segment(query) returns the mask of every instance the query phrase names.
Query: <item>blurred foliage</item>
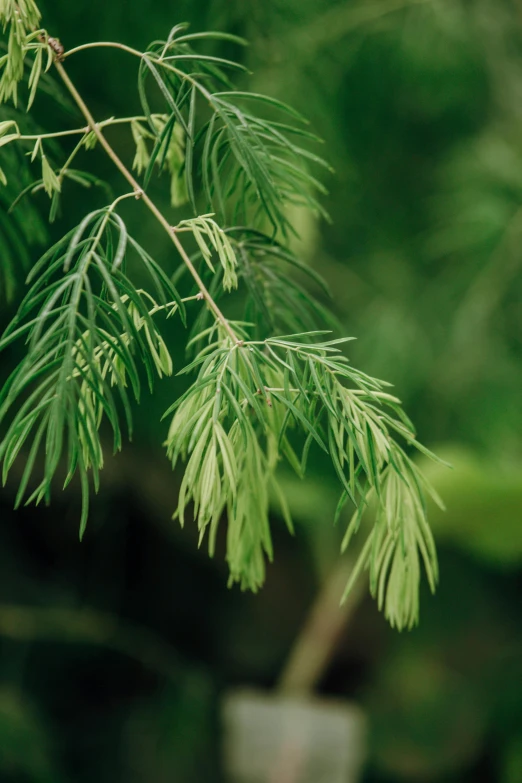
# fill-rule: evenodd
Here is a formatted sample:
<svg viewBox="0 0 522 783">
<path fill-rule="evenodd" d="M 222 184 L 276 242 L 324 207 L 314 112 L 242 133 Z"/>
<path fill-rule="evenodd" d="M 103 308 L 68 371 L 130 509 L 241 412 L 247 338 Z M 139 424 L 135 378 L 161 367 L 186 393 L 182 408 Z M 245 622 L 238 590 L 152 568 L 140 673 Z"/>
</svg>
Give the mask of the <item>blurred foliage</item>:
<svg viewBox="0 0 522 783">
<path fill-rule="evenodd" d="M 252 41 L 244 60 L 254 73 L 252 86 L 294 104 L 309 116 L 336 171 L 325 205 L 334 223 L 320 226 L 301 214 L 298 250 L 328 279 L 344 330 L 358 338 L 350 350 L 355 366 L 393 381 L 424 441 L 452 461 L 452 471 L 433 468 L 432 476 L 447 504 L 447 514 L 431 513 L 441 551 L 441 586 L 436 597 L 422 596 L 420 628 L 407 635 L 393 635 L 368 601 L 362 603 L 321 687 L 323 692 L 359 699 L 371 716 L 370 756 L 364 781 L 518 782 L 522 775 L 522 637 L 519 620 L 522 552 L 522 252 L 522 15 L 517 0 L 188 0 L 171 4 L 55 0 L 42 4 L 51 29 L 68 48 L 92 38 L 123 40 L 142 47 L 179 20 L 191 21 L 196 30 L 223 28 Z M 172 394 L 167 381 L 150 401 L 150 414 L 137 412 L 135 447 L 106 467 L 108 480 L 93 509 L 93 524 L 81 548 L 76 539 L 78 500 L 72 490 L 53 510 L 11 512 L 13 488 L 3 490 L 0 533 L 0 599 L 6 607 L 24 607 L 26 619 L 0 612 L 0 774 L 2 781 L 220 781 L 218 699 L 224 688 L 237 682 L 273 686 L 318 584 L 330 567 L 341 533 L 329 525 L 335 504 L 333 478 L 317 454 L 308 483 L 284 482 L 302 534 L 293 542 L 276 523 L 278 558 L 261 593 L 254 597 L 226 591 L 222 564 L 197 553 L 192 534 L 169 522 L 167 509 L 174 507 L 179 480 L 150 444 L 166 434 L 157 422 Z M 100 118 L 137 106 L 130 64 L 113 52 L 71 61 L 71 71 Z M 72 613 L 79 628 L 92 628 L 92 612 L 110 622 L 110 631 L 95 638 L 40 621 L 46 607 Z M 69 200 L 67 221 L 77 217 L 94 194 L 81 192 Z M 29 240 L 44 241 L 34 212 Z M 169 252 L 160 236 L 151 237 L 156 254 Z M 157 643 L 170 663 L 157 668 Z M 41 126 L 54 129 L 54 116 L 38 117 Z M 0 216 L 1 241 L 12 246 Z M 71 110 L 57 103 L 56 114 Z"/>
</svg>

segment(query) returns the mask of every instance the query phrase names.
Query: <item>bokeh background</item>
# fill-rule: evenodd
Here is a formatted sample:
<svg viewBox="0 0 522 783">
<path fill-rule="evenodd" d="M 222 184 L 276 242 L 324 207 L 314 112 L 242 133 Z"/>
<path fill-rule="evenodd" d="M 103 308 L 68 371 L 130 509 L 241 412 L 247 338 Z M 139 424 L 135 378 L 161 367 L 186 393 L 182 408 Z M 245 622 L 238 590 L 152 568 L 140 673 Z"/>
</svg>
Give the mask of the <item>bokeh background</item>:
<svg viewBox="0 0 522 783">
<path fill-rule="evenodd" d="M 452 462 L 453 470 L 426 466 L 449 509 L 431 514 L 440 554 L 441 584 L 434 598 L 423 589 L 420 627 L 401 635 L 389 629 L 369 597 L 360 598 L 318 683 L 318 693 L 356 702 L 368 715 L 369 739 L 363 782 L 521 783 L 522 779 L 522 337 L 522 4 L 517 0 L 147 0 L 49 0 L 41 3 L 48 29 L 69 48 L 89 40 L 119 40 L 142 49 L 180 20 L 190 22 L 194 30 L 222 29 L 247 37 L 252 45 L 244 51 L 221 50 L 242 58 L 252 71 L 248 86 L 292 103 L 310 119 L 336 172 L 326 179 L 331 225 L 297 213 L 300 235 L 295 249 L 330 282 L 334 307 L 345 333 L 358 338 L 348 347 L 355 366 L 393 382 L 424 443 Z M 298 528 L 293 539 L 274 513 L 275 559 L 262 592 L 255 596 L 228 589 L 222 556 L 210 561 L 189 525 L 183 532 L 170 518 L 179 484 L 160 447 L 166 430 L 159 417 L 183 386 L 177 378 L 164 381 L 136 414 L 135 441 L 107 464 L 83 544 L 78 544 L 78 498 L 75 489 L 55 496 L 52 507 L 11 511 L 16 486 L 8 483 L 0 497 L 0 781 L 7 783 L 222 782 L 220 703 L 228 689 L 241 684 L 274 689 L 319 589 L 339 562 L 340 531 L 331 525 L 339 487 L 317 455 L 304 484 L 282 476 Z M 0 245 L 11 272 L 3 284 L 0 320 L 4 327 L 23 288 L 23 269 L 55 235 L 105 199 L 102 192 L 72 190 L 59 220 L 49 231 L 39 216 L 45 200 L 26 203 L 14 231 L 6 225 L 10 193 L 1 195 Z M 69 70 L 98 118 L 139 112 L 135 63 L 119 53 L 105 50 L 72 58 Z M 47 130 L 78 122 L 68 105 L 56 96 L 35 106 L 38 123 Z M 134 232 L 160 257 L 172 252 L 145 216 L 136 218 Z M 91 164 L 117 190 L 120 184 L 100 155 Z M 1 379 L 18 359 L 15 348 L 2 357 Z M 112 133 L 123 155 L 132 155 L 130 138 Z"/>
</svg>

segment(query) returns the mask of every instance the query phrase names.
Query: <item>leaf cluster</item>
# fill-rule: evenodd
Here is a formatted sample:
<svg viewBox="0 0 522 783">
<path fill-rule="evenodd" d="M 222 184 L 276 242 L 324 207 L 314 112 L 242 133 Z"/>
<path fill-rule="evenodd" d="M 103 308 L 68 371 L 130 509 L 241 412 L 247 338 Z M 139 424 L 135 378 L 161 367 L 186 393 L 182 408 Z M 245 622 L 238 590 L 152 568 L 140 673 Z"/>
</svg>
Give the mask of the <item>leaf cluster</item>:
<svg viewBox="0 0 522 783">
<path fill-rule="evenodd" d="M 244 222 L 248 225 L 261 227 L 267 221 L 274 231 L 292 231 L 285 209 L 287 204 L 301 204 L 320 214 L 325 214 L 314 194 L 325 192 L 324 186 L 309 171 L 310 165 L 328 166 L 323 159 L 301 145 L 301 141 L 320 141 L 301 126 L 306 123 L 302 116 L 286 104 L 264 95 L 236 90 L 228 75 L 230 71 L 245 71 L 244 67 L 236 62 L 196 52 L 191 45 L 198 39 L 222 38 L 244 44 L 238 37 L 218 33 L 194 34 L 185 33 L 185 26 L 179 25 L 173 28 L 166 41 L 155 42 L 141 58 L 138 84 L 142 107 L 156 141 L 145 177 L 146 182 L 157 155 L 168 147 L 177 125 L 181 126 L 185 137 L 185 153 L 184 170 L 186 188 L 194 210 L 197 215 L 196 192 L 201 184 L 207 207 L 223 222 L 232 224 Z M 151 77 L 171 113 L 162 130 L 158 132 L 150 107 L 147 83 Z M 285 120 L 267 118 L 254 113 L 256 107 L 267 109 Z"/>
<path fill-rule="evenodd" d="M 16 500 L 16 507 L 23 501 L 40 451 L 44 458 L 43 475 L 26 502 L 49 500 L 52 480 L 64 457 L 67 464 L 65 487 L 78 472 L 82 489 L 82 510 L 80 530 L 82 536 L 87 521 L 89 492 L 88 473 L 92 469 L 94 486 L 97 491 L 103 459 L 100 431 L 102 420 L 106 419 L 112 429 L 114 449 L 120 449 L 122 440 L 120 421 L 122 411 L 130 432 L 132 426 L 129 394 L 140 399 L 140 368 L 144 367 L 150 386 L 155 375 L 170 374 L 172 365 L 168 351 L 149 312 L 152 298 L 137 290 L 125 271 L 125 257 L 129 247 L 133 249 L 150 275 L 159 301 L 164 304 L 173 300 L 171 307 L 184 308 L 176 291 L 161 268 L 128 234 L 124 223 L 111 206 L 92 213 L 44 254 L 28 276 L 31 286 L 0 343 L 0 350 L 18 338 L 25 338 L 28 353 L 11 374 L 0 395 L 0 423 L 8 420 L 6 432 L 0 445 L 4 483 L 17 456 L 26 444 L 30 445 Z"/>
<path fill-rule="evenodd" d="M 425 491 L 432 491 L 395 436 L 423 450 L 397 399 L 384 390 L 387 384 L 352 368 L 338 346 L 347 339 L 323 340 L 324 333 L 316 332 L 249 342 L 241 324 L 233 325 L 245 339 L 236 345 L 212 328 L 199 337 L 209 341 L 185 371 L 190 372 L 199 367 L 198 379 L 167 413 L 174 412 L 166 447 L 174 466 L 180 457 L 188 461 L 176 511 L 183 523 L 188 502 L 192 502 L 201 537 L 209 529 L 209 549 L 213 553 L 218 525 L 226 507 L 228 524 L 227 553 L 232 580 L 254 589 L 259 586 L 263 553 L 270 558 L 272 553 L 269 535 L 267 487 L 277 492 L 274 471 L 282 457 L 303 478 L 311 446 L 319 447 L 328 455 L 343 487 L 338 513 L 349 498 L 356 508 L 344 540 L 345 548 L 359 527 L 365 510 L 372 501 L 376 507 L 376 521 L 360 552 L 347 592 L 361 570 L 369 568 L 371 588 L 392 624 L 408 628 L 416 621 L 421 559 L 433 590 L 437 580 L 437 561 L 432 537 L 426 520 Z M 244 507 L 252 501 L 248 517 Z M 243 529 L 241 537 L 233 533 Z"/>
<path fill-rule="evenodd" d="M 18 85 L 24 78 L 26 56 L 30 53 L 35 54 L 29 77 L 29 88 L 28 109 L 32 105 L 41 75 L 43 71 L 48 71 L 52 63 L 52 52 L 42 40 L 42 32 L 39 28 L 41 13 L 33 0 L 0 0 L 0 22 L 4 32 L 9 28 L 8 39 L 8 51 L 0 59 L 0 68 L 2 72 L 0 79 L 0 103 L 12 100 L 16 107 L 18 94 Z"/>
<path fill-rule="evenodd" d="M 217 255 L 221 268 L 221 280 L 224 290 L 228 292 L 238 286 L 237 270 L 238 262 L 235 249 L 228 234 L 217 224 L 212 215 L 208 214 L 181 221 L 175 228 L 177 234 L 187 230 L 192 234 L 197 244 L 200 256 L 206 266 L 213 276 L 217 273 L 212 261 L 213 254 Z"/>
<path fill-rule="evenodd" d="M 181 124 L 175 123 L 171 132 L 164 133 L 168 122 L 168 115 L 150 115 L 148 119 L 153 124 L 155 129 L 154 133 L 136 118 L 131 120 L 131 129 L 136 148 L 133 167 L 139 175 L 146 171 L 145 181 L 147 185 L 151 175 L 153 166 L 155 163 L 160 173 L 166 170 L 170 175 L 171 184 L 170 189 L 171 203 L 173 207 L 180 207 L 187 203 L 188 197 L 183 171 L 185 156 L 185 133 Z M 156 144 L 158 137 L 163 137 L 163 144 L 159 146 Z M 152 157 L 148 147 L 152 140 L 153 146 Z"/>
</svg>

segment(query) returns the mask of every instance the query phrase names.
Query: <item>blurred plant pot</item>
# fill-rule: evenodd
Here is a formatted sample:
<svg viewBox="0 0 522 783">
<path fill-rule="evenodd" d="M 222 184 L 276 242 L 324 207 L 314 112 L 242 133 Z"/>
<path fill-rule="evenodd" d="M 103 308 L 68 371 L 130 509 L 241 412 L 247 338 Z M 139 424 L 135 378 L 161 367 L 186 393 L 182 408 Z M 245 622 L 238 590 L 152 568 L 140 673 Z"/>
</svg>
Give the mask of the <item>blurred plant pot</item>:
<svg viewBox="0 0 522 783">
<path fill-rule="evenodd" d="M 227 783 L 356 783 L 360 780 L 366 749 L 366 722 L 364 714 L 358 706 L 342 700 L 282 695 L 246 690 L 236 690 L 228 693 L 224 700 L 222 710 L 224 734 L 224 764 Z"/>
</svg>

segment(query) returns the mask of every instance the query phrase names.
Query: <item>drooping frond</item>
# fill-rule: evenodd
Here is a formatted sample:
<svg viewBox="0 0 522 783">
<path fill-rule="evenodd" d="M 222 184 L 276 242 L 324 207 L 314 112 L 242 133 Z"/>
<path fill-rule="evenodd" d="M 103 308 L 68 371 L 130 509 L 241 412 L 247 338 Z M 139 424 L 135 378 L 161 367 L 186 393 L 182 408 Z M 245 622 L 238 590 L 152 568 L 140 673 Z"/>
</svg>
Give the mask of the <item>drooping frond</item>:
<svg viewBox="0 0 522 783">
<path fill-rule="evenodd" d="M 137 290 L 125 272 L 126 255 L 130 246 L 135 250 L 150 274 L 159 300 L 175 307 L 182 306 L 176 291 L 162 270 L 128 234 L 122 219 L 109 207 L 90 214 L 43 256 L 31 272 L 32 285 L 0 343 L 0 350 L 21 337 L 28 345 L 26 355 L 10 376 L 0 395 L 0 423 L 6 423 L 0 446 L 4 482 L 17 456 L 26 444 L 30 445 L 16 500 L 18 506 L 24 499 L 39 456 L 43 461 L 43 474 L 36 488 L 30 492 L 27 502 L 49 499 L 52 481 L 64 457 L 67 464 L 66 485 L 78 472 L 82 488 L 81 535 L 86 525 L 88 506 L 88 473 L 91 469 L 96 489 L 103 460 L 100 425 L 106 418 L 113 432 L 114 448 L 119 450 L 122 441 L 120 419 L 123 410 L 130 431 L 131 421 L 128 386 L 135 399 L 140 395 L 140 366 L 144 367 L 151 385 L 155 374 L 168 374 L 173 369 L 168 351 L 149 313 L 152 298 Z"/>
<path fill-rule="evenodd" d="M 421 563 L 425 569 L 431 591 L 435 590 L 438 577 L 437 559 L 433 537 L 427 521 L 424 495 L 429 493 L 440 506 L 441 502 L 415 465 L 398 446 L 393 451 L 393 462 L 383 470 L 381 478 L 381 495 L 377 499 L 375 488 L 370 488 L 363 503 L 353 516 L 348 526 L 343 542 L 343 551 L 347 548 L 353 535 L 359 527 L 364 510 L 369 507 L 370 511 L 366 516 L 374 519 L 373 525 L 361 550 L 345 590 L 344 597 L 348 594 L 362 570 L 369 569 L 370 591 L 377 600 L 379 609 L 383 609 L 391 625 L 399 629 L 410 628 L 417 622 L 419 613 L 419 586 L 421 575 Z"/>
<path fill-rule="evenodd" d="M 239 582 L 241 587 L 256 590 L 263 584 L 265 575 L 265 557 L 272 558 L 272 547 L 269 523 L 269 504 L 270 490 L 280 494 L 274 473 L 278 463 L 277 432 L 282 423 L 283 413 L 270 410 L 253 382 L 256 371 L 244 349 L 230 344 L 218 331 L 217 339 L 210 342 L 191 365 L 184 369 L 187 373 L 200 365 L 197 381 L 166 413 L 174 412 L 167 439 L 167 451 L 174 468 L 180 458 L 187 461 L 178 501 L 177 515 L 184 524 L 187 505 L 192 501 L 201 541 L 208 529 L 210 554 L 214 552 L 217 529 L 222 515 L 227 511 L 227 554 L 231 582 Z M 234 324 L 236 331 L 241 334 L 240 325 Z M 292 522 L 286 513 L 288 525 Z"/>
<path fill-rule="evenodd" d="M 376 504 L 376 520 L 354 570 L 355 575 L 363 568 L 370 568 L 370 583 L 391 622 L 401 628 L 411 626 L 415 618 L 421 558 L 433 589 L 438 576 L 434 546 L 425 516 L 424 487 L 419 472 L 396 439 L 396 435 L 422 450 L 398 400 L 383 389 L 388 385 L 353 368 L 337 346 L 347 340 L 324 340 L 319 332 L 249 342 L 240 324 L 234 327 L 245 340 L 236 345 L 213 329 L 201 337 L 210 340 L 186 371 L 199 368 L 198 380 L 169 411 L 174 413 L 166 446 L 174 465 L 180 457 L 188 461 L 179 499 L 178 514 L 183 522 L 187 504 L 192 501 L 201 536 L 209 529 L 212 552 L 218 524 L 226 507 L 228 520 L 227 559 L 231 565 L 231 578 L 251 587 L 258 584 L 261 554 L 271 557 L 267 504 L 261 502 L 279 459 L 285 457 L 300 476 L 304 475 L 309 451 L 314 444 L 327 453 L 343 487 L 340 508 L 349 498 L 357 508 L 344 543 L 355 533 L 372 496 Z M 254 505 L 246 515 L 243 471 L 247 468 L 254 481 L 246 486 Z M 245 539 L 255 542 L 246 558 L 241 547 Z"/>
<path fill-rule="evenodd" d="M 323 160 L 300 144 L 300 139 L 318 139 L 303 129 L 304 118 L 287 105 L 267 96 L 234 89 L 226 72 L 244 70 L 240 64 L 221 58 L 199 54 L 192 47 L 193 41 L 213 36 L 183 34 L 183 26 L 177 26 L 166 41 L 155 42 L 143 57 L 140 66 L 139 87 L 142 106 L 156 140 L 149 167 L 162 149 L 166 151 L 177 126 L 183 130 L 185 147 L 184 167 L 187 190 L 196 213 L 196 193 L 201 183 L 207 205 L 225 224 L 244 223 L 261 228 L 267 220 L 274 231 L 280 229 L 285 232 L 291 229 L 285 210 L 287 204 L 300 204 L 324 215 L 315 194 L 325 192 L 324 186 L 310 173 L 310 165 L 328 166 Z M 153 77 L 171 114 L 159 133 L 151 111 L 147 91 L 147 77 Z M 260 115 L 254 112 L 258 108 L 265 112 Z"/>
</svg>

